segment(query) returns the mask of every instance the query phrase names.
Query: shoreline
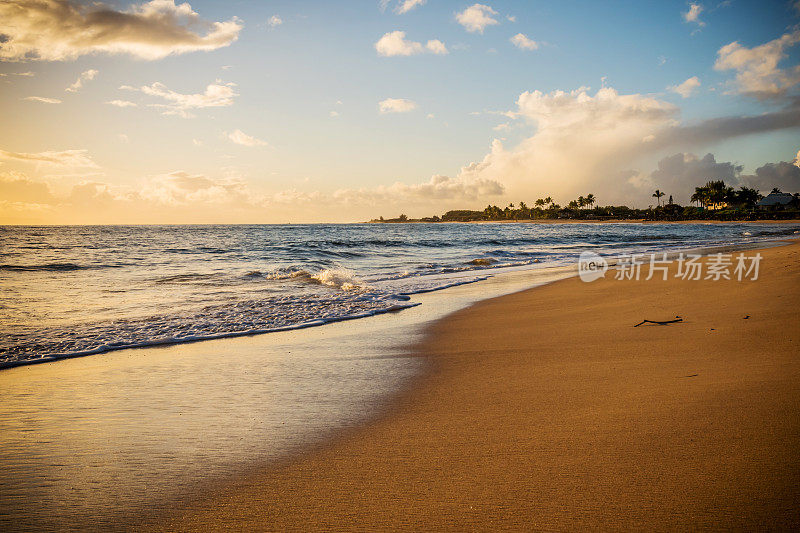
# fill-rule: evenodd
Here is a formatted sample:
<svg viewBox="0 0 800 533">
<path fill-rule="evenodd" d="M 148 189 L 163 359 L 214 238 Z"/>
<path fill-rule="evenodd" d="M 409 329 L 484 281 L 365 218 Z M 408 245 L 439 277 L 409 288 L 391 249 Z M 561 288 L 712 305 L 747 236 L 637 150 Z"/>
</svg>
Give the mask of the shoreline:
<svg viewBox="0 0 800 533">
<path fill-rule="evenodd" d="M 346 430 L 337 439 L 272 468 L 262 468 L 245 477 L 210 488 L 178 514 L 158 522 L 165 529 L 221 528 L 272 529 L 306 527 L 477 528 L 504 527 L 572 528 L 579 526 L 626 528 L 635 527 L 797 525 L 800 519 L 794 510 L 800 501 L 797 430 L 800 386 L 800 361 L 796 361 L 798 310 L 798 242 L 784 246 L 759 250 L 765 256 L 760 281 L 748 286 L 674 280 L 643 283 L 604 280 L 584 285 L 575 277 L 475 304 L 436 322 L 414 352 L 429 361 L 429 372 L 416 379 L 381 417 L 365 426 Z M 665 327 L 629 328 L 642 318 L 663 319 L 659 314 L 687 316 L 686 323 Z M 772 362 L 757 341 L 775 337 Z M 773 394 L 762 398 L 761 388 Z"/>
<path fill-rule="evenodd" d="M 630 219 L 605 219 L 601 220 L 593 219 L 522 219 L 520 220 L 485 220 L 463 221 L 444 221 L 432 222 L 417 220 L 411 220 L 403 222 L 370 221 L 354 223 L 355 224 L 511 224 L 515 223 L 526 224 L 642 224 L 661 224 L 665 225 L 674 224 L 787 224 L 800 224 L 800 219 L 772 220 L 705 220 L 701 219 L 693 220 L 678 220 L 674 221 L 664 220 Z"/>
<path fill-rule="evenodd" d="M 392 314 L 417 306 L 420 302 L 410 302 L 393 307 L 359 314 L 337 316 L 278 327 L 219 333 L 182 338 L 166 338 L 151 340 L 136 344 L 105 345 L 76 352 L 55 354 L 37 358 L 9 361 L 0 361 L 0 373 L 8 369 L 62 361 L 91 356 L 95 356 L 122 351 L 164 347 L 208 341 L 246 337 L 312 328 L 384 314 Z M 771 225 L 778 224 L 800 224 L 800 220 L 774 221 L 743 221 L 739 222 L 721 221 L 673 221 L 669 222 L 638 220 L 570 220 L 544 219 L 534 220 L 470 221 L 466 222 L 440 222 L 436 224 L 546 224 L 620 224 L 675 225 L 694 224 L 709 225 L 738 223 Z M 696 248 L 703 256 L 716 250 L 724 251 L 771 245 L 772 241 L 767 240 L 739 245 L 717 245 Z M 453 286 L 445 286 L 430 290 L 426 289 L 402 295 L 413 298 L 421 294 L 449 289 Z M 490 277 L 498 274 L 492 266 L 488 268 L 476 268 L 472 271 L 475 275 L 484 273 Z M 484 281 L 486 279 L 476 279 L 469 281 L 455 283 L 455 286 Z M 429 224 L 425 222 L 404 222 L 415 224 Z M 362 224 L 373 224 L 369 222 Z"/>
</svg>

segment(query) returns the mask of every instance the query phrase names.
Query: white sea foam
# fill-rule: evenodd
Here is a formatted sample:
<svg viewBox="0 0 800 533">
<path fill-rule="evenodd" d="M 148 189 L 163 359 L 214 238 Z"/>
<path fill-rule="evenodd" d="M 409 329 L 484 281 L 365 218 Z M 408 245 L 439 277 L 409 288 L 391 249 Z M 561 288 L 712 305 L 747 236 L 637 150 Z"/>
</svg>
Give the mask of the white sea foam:
<svg viewBox="0 0 800 533">
<path fill-rule="evenodd" d="M 100 352 L 127 347 L 182 342 L 313 326 L 413 307 L 413 295 L 481 281 L 502 270 L 571 264 L 582 250 L 612 255 L 763 242 L 797 234 L 797 224 L 769 226 L 736 223 L 708 225 L 602 225 L 580 224 L 558 226 L 525 224 L 437 225 L 390 226 L 386 225 L 149 227 L 77 227 L 0 229 L 0 250 L 4 251 L 0 267 L 0 364 L 6 365 Z"/>
</svg>

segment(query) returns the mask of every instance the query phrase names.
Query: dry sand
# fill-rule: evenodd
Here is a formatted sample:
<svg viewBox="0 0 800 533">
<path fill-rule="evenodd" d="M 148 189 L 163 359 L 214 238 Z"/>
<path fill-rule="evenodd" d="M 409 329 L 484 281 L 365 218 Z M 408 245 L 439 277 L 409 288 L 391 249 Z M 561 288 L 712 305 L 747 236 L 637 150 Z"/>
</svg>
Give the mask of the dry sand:
<svg viewBox="0 0 800 533">
<path fill-rule="evenodd" d="M 248 477 L 214 488 L 160 525 L 166 529 L 307 530 L 320 529 L 517 530 L 755 528 L 800 528 L 800 244 L 764 250 L 759 281 L 619 281 L 608 279 L 586 284 L 575 278 L 477 304 L 436 323 L 419 352 L 432 362 L 432 370 L 380 420 L 277 468 L 256 470 Z M 661 320 L 682 315 L 683 324 L 631 327 L 643 319 Z"/>
</svg>

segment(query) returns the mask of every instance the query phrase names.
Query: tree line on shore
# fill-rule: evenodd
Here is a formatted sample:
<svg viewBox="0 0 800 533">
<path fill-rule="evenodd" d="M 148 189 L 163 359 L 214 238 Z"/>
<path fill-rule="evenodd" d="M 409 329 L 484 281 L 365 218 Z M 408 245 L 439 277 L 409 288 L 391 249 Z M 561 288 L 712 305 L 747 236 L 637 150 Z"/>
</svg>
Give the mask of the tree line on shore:
<svg viewBox="0 0 800 533">
<path fill-rule="evenodd" d="M 450 210 L 442 215 L 412 219 L 403 214 L 396 218 L 381 217 L 370 222 L 459 222 L 563 219 L 586 220 L 659 220 L 668 221 L 691 220 L 747 220 L 800 218 L 800 193 L 794 194 L 790 204 L 758 210 L 757 205 L 764 196 L 756 189 L 743 186 L 737 190 L 725 184 L 724 180 L 708 181 L 705 185 L 696 188 L 690 200 L 693 205 L 683 206 L 674 202 L 670 194 L 668 201 L 661 200 L 667 194 L 657 188 L 652 195 L 656 200 L 656 206 L 650 206 L 646 209 L 631 208 L 625 205 L 615 206 L 611 205 L 595 207 L 597 200 L 593 193 L 570 201 L 563 207 L 555 202 L 551 197 L 539 198 L 529 207 L 523 200 L 518 204 L 510 203 L 503 208 L 490 204 L 483 210 Z M 773 193 L 782 192 L 776 188 Z"/>
</svg>

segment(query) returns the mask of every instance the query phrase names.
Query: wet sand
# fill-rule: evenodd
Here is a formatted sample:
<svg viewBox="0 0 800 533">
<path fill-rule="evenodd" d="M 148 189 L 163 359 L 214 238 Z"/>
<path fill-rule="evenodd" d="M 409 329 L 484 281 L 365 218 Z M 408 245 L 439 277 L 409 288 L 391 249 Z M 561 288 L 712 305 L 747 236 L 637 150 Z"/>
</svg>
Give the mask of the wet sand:
<svg viewBox="0 0 800 533">
<path fill-rule="evenodd" d="M 168 530 L 449 529 L 453 530 L 526 529 L 584 529 L 797 528 L 800 524 L 800 244 L 764 250 L 758 281 L 615 280 L 611 270 L 605 279 L 586 284 L 575 278 L 479 303 L 437 322 L 417 350 L 433 368 L 376 422 L 351 431 L 327 445 L 275 467 L 257 469 L 233 481 L 215 485 L 158 524 Z M 681 315 L 683 323 L 632 327 L 643 319 L 664 320 Z"/>
</svg>

